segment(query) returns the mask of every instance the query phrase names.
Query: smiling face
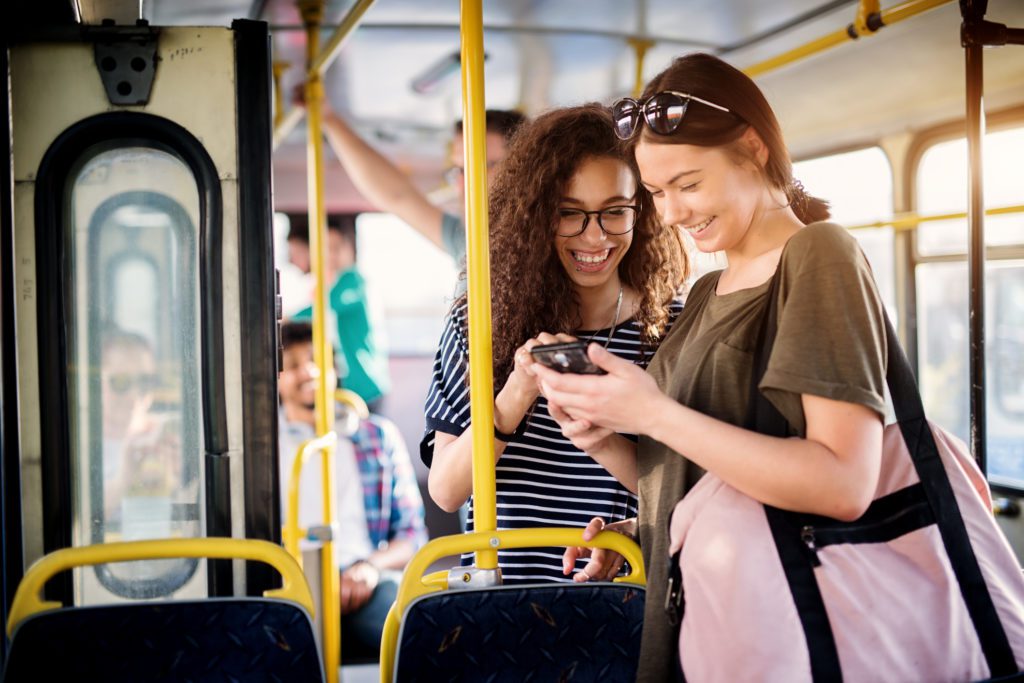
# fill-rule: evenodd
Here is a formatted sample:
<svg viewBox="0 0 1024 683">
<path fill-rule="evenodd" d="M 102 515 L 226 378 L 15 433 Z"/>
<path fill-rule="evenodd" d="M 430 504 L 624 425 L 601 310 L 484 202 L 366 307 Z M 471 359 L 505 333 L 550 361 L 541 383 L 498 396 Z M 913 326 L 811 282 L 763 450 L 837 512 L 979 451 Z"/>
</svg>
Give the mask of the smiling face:
<svg viewBox="0 0 1024 683">
<path fill-rule="evenodd" d="M 591 215 L 584 231 L 580 234 L 570 237 L 555 236 L 555 249 L 566 272 L 576 288 L 602 288 L 617 289 L 619 285 L 618 266 L 632 244 L 633 232 L 617 235 L 606 234 L 600 227 L 596 215 Z M 631 206 L 635 204 L 636 182 L 628 166 L 622 161 L 607 157 L 584 159 L 564 189 L 559 205 L 560 209 L 573 209 L 596 211 L 616 206 Z"/>
<path fill-rule="evenodd" d="M 284 349 L 282 356 L 283 362 L 278 381 L 278 389 L 282 402 L 287 405 L 294 405 L 312 409 L 314 405 L 316 385 L 319 371 L 314 361 L 313 346 L 311 342 L 295 344 Z"/>
<path fill-rule="evenodd" d="M 771 200 L 771 194 L 760 170 L 753 161 L 739 162 L 720 147 L 703 147 L 685 144 L 660 144 L 643 140 L 636 146 L 635 153 L 643 184 L 652 194 L 655 206 L 664 224 L 684 228 L 702 252 L 730 251 L 740 248 L 748 236 L 751 227 Z M 753 148 L 752 153 L 759 160 L 760 150 Z"/>
</svg>

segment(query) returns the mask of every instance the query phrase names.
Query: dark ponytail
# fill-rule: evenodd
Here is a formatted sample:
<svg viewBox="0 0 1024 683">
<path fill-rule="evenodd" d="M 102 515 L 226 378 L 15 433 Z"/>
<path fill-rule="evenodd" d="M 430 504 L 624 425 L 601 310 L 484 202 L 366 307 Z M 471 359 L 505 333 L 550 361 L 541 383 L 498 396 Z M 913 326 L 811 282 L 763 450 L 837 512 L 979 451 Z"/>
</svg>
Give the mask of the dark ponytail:
<svg viewBox="0 0 1024 683">
<path fill-rule="evenodd" d="M 799 221 L 806 224 L 827 220 L 830 216 L 829 203 L 825 200 L 809 195 L 800 181 L 793 178 L 785 191 L 790 206 Z"/>
</svg>

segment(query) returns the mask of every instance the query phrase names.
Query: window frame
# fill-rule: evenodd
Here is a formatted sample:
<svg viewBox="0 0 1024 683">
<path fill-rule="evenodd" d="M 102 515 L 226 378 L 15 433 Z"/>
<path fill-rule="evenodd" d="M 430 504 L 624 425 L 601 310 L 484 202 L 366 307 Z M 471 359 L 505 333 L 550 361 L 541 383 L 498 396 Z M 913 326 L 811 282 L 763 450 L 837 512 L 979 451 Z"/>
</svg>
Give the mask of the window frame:
<svg viewBox="0 0 1024 683">
<path fill-rule="evenodd" d="M 965 121 L 961 118 L 925 129 L 916 133 L 905 154 L 903 189 L 910 211 L 917 211 L 918 204 L 917 181 L 920 168 L 926 152 L 936 145 L 966 136 Z M 932 263 L 967 263 L 968 257 L 967 251 L 945 254 L 922 255 L 918 247 L 918 228 L 909 229 L 910 245 L 905 265 L 908 269 L 908 277 L 912 284 L 907 305 L 915 325 L 913 357 L 917 358 L 920 340 L 916 332 L 917 316 L 917 266 Z M 985 134 L 1016 128 L 1024 127 L 1024 106 L 1017 106 L 985 114 Z M 1024 245 L 986 246 L 984 262 L 987 264 L 1001 261 L 1024 260 Z M 1024 486 L 1015 486 L 990 480 L 988 471 L 983 471 L 992 491 L 999 494 L 1018 496 L 1024 494 Z M 989 347 L 987 337 L 985 342 L 986 352 Z M 989 378 L 985 376 L 986 387 Z M 919 377 L 919 368 L 915 368 Z"/>
<path fill-rule="evenodd" d="M 130 190 L 113 195 L 102 202 L 92 214 L 87 230 L 87 255 L 90 292 L 112 294 L 115 289 L 111 281 L 117 271 L 114 264 L 102 272 L 99 266 L 100 232 L 105 220 L 121 207 L 137 203 L 144 198 L 149 205 L 162 205 L 168 215 L 176 214 L 178 219 L 172 223 L 176 238 L 184 253 L 196 253 L 197 226 L 190 232 L 181 231 L 181 226 L 193 224 L 191 219 L 176 201 L 158 192 L 142 190 Z M 164 597 L 183 587 L 193 577 L 199 562 L 193 558 L 181 562 L 180 569 L 149 579 L 122 580 L 106 564 L 93 567 L 100 583 L 108 590 L 121 597 L 140 598 Z M 89 540 L 95 544 L 105 542 L 104 483 L 102 469 L 90 465 L 88 487 L 95 495 L 90 496 Z M 103 154 L 129 146 L 108 142 L 87 149 L 67 174 L 72 180 L 86 163 Z M 96 373 L 91 373 L 88 380 L 89 403 L 100 407 L 100 411 L 90 415 L 90 419 L 103 418 L 100 379 Z M 195 298 L 199 298 L 198 291 L 194 297 L 186 297 L 182 300 L 180 322 L 195 329 L 196 324 Z M 90 333 L 87 352 L 91 367 L 102 367 L 102 345 L 98 335 Z M 199 441 L 185 433 L 182 440 L 183 451 L 201 453 Z M 134 147 L 159 151 L 172 155 L 184 164 L 184 160 L 164 145 L 143 143 Z M 158 290 L 158 310 L 165 310 L 169 282 L 160 282 Z M 194 282 L 197 290 L 200 284 L 189 260 L 181 280 Z M 97 451 L 97 427 L 92 423 L 90 430 L 89 458 Z M 90 309 L 85 324 L 92 330 L 100 329 L 101 321 L 95 318 L 95 309 Z M 163 596 L 156 592 L 158 587 L 170 585 Z M 197 466 L 196 471 L 185 472 L 193 477 L 201 476 Z M 194 377 L 191 384 L 199 388 L 200 378 Z M 186 466 L 195 461 L 187 457 L 182 459 Z M 195 396 L 196 401 L 202 406 L 201 397 Z M 101 286 L 101 278 L 108 283 Z M 173 504 L 173 510 L 182 504 Z M 68 298 L 73 299 L 69 289 Z"/>
<path fill-rule="evenodd" d="M 72 170 L 90 148 L 106 145 L 122 146 L 163 147 L 185 161 L 196 181 L 199 198 L 199 222 L 198 229 L 200 308 L 199 317 L 202 419 L 207 470 L 211 455 L 225 455 L 228 449 L 224 370 L 223 305 L 218 294 L 222 288 L 222 203 L 220 181 L 214 163 L 200 141 L 180 125 L 162 117 L 136 112 L 112 111 L 83 119 L 67 129 L 50 144 L 38 168 L 34 198 L 37 281 L 38 369 L 41 414 L 49 417 L 50 425 L 42 431 L 43 548 L 46 553 L 73 545 L 72 507 L 65 502 L 72 500 L 68 377 L 66 371 L 68 343 L 64 312 L 70 299 L 70 283 L 65 281 L 63 267 L 67 257 L 66 231 L 69 223 L 66 208 Z M 230 535 L 230 524 L 224 533 L 224 514 L 218 508 L 230 509 L 230 500 L 214 500 L 208 475 L 205 490 L 207 510 L 206 535 Z M 46 598 L 71 604 L 74 593 L 71 573 L 65 573 L 47 584 Z"/>
</svg>

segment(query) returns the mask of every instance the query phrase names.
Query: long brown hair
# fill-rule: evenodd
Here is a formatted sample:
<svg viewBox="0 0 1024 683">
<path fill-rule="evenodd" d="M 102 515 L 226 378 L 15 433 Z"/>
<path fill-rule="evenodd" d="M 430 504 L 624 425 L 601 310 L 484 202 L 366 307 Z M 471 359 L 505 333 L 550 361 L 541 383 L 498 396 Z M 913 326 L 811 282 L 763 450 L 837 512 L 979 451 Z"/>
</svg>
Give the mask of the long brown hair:
<svg viewBox="0 0 1024 683">
<path fill-rule="evenodd" d="M 643 123 L 639 126 L 642 132 L 630 140 L 631 146 L 641 139 L 658 144 L 689 144 L 707 147 L 726 147 L 731 154 L 746 157 L 746 149 L 736 143 L 749 126 L 753 127 L 770 153 L 763 174 L 771 187 L 784 191 L 791 207 L 799 220 L 805 224 L 829 218 L 828 202 L 807 194 L 801 183 L 793 178 L 791 161 L 777 118 L 763 93 L 748 76 L 717 57 L 702 52 L 681 56 L 648 83 L 640 101 L 645 101 L 656 93 L 670 90 L 687 93 L 729 108 L 731 114 L 694 102 L 690 103 L 679 128 L 670 135 L 655 134 Z"/>
<path fill-rule="evenodd" d="M 582 324 L 577 293 L 556 252 L 554 242 L 559 203 L 565 189 L 583 161 L 595 157 L 618 159 L 630 168 L 637 183 L 636 200 L 639 210 L 632 243 L 617 268 L 621 281 L 640 295 L 634 318 L 641 327 L 644 346 L 656 343 L 668 322 L 668 305 L 688 274 L 688 261 L 679 231 L 661 226 L 649 194 L 638 184 L 639 172 L 631 155 L 614 134 L 610 112 L 599 104 L 589 104 L 550 111 L 521 126 L 510 143 L 509 153 L 497 171 L 489 199 L 494 386 L 499 389 L 513 370 L 515 348 L 541 332 L 573 332 Z"/>
</svg>

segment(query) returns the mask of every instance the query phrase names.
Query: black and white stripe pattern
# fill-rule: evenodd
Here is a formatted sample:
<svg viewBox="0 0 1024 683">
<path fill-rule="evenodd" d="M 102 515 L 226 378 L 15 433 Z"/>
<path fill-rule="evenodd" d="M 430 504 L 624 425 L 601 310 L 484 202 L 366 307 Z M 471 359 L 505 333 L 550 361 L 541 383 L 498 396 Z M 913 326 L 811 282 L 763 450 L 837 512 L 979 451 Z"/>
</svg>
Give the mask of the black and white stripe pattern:
<svg viewBox="0 0 1024 683">
<path fill-rule="evenodd" d="M 549 414 L 546 400 L 541 396 L 530 414 L 521 436 L 508 444 L 496 467 L 497 525 L 499 529 L 550 527 L 585 527 L 593 517 L 602 517 L 608 522 L 634 517 L 637 513 L 637 499 L 598 463 L 571 444 Z M 463 305 L 448 316 L 434 364 L 432 382 L 426 401 L 425 415 L 427 431 L 421 443 L 421 456 L 428 467 L 432 461 L 435 431 L 459 436 L 470 424 L 469 390 L 466 376 L 468 365 L 468 343 L 462 330 L 467 308 Z M 562 573 L 562 547 L 499 551 L 499 562 L 505 583 L 572 580 Z M 607 345 L 608 351 L 646 367 L 656 348 L 642 348 L 639 326 L 631 320 L 595 333 L 579 331 L 576 336 Z M 670 307 L 670 325 L 682 310 L 682 304 L 675 300 Z M 473 515 L 471 498 L 468 527 L 473 529 Z M 463 564 L 471 563 L 472 557 L 463 557 Z M 577 570 L 585 566 L 585 561 L 579 561 Z"/>
</svg>

